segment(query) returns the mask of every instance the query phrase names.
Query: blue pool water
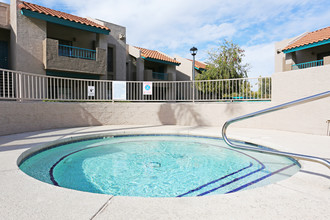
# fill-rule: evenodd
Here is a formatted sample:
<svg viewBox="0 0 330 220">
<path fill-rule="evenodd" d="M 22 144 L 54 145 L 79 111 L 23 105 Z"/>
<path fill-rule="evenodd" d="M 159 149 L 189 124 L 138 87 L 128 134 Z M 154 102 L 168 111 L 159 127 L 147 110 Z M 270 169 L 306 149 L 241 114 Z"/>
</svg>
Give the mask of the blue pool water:
<svg viewBox="0 0 330 220">
<path fill-rule="evenodd" d="M 25 173 L 41 181 L 58 186 L 83 191 L 106 194 L 126 196 L 153 197 L 176 197 L 199 196 L 230 193 L 262 186 L 282 180 L 289 177 L 298 171 L 299 167 L 295 161 L 289 158 L 233 149 L 229 147 L 220 139 L 183 136 L 169 136 L 161 135 L 155 136 L 145 135 L 141 136 L 132 136 L 110 137 L 81 141 L 54 147 L 40 152 L 24 160 L 19 167 Z"/>
</svg>

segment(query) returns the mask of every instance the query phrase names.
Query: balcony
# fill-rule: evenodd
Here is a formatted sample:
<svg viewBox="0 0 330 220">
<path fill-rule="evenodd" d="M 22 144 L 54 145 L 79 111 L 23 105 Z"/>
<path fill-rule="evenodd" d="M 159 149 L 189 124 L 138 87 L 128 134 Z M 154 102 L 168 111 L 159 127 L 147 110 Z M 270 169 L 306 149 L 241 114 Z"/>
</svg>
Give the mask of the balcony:
<svg viewBox="0 0 330 220">
<path fill-rule="evenodd" d="M 92 60 L 96 60 L 96 50 L 93 50 L 81 48 L 71 46 L 63 45 L 59 44 L 59 56 L 63 56 L 75 58 Z"/>
<path fill-rule="evenodd" d="M 153 71 L 149 69 L 145 69 L 147 70 L 144 70 L 144 80 L 147 81 L 165 81 L 174 80 L 171 77 L 171 73 L 165 73 L 153 72 Z"/>
<path fill-rule="evenodd" d="M 321 60 L 319 60 L 308 62 L 297 64 L 292 65 L 292 70 L 303 69 L 313 67 L 319 66 L 323 66 L 324 64 L 323 59 Z"/>
<path fill-rule="evenodd" d="M 152 75 L 153 79 L 156 80 L 166 80 L 166 82 L 169 78 L 168 74 L 169 75 L 170 74 L 164 73 L 153 72 Z"/>
<path fill-rule="evenodd" d="M 46 38 L 43 43 L 43 62 L 46 70 L 51 70 L 69 72 L 85 73 L 89 74 L 102 75 L 106 75 L 106 50 L 100 48 L 96 48 L 96 50 L 92 50 L 83 48 L 75 47 L 64 45 L 59 44 L 58 40 Z"/>
</svg>

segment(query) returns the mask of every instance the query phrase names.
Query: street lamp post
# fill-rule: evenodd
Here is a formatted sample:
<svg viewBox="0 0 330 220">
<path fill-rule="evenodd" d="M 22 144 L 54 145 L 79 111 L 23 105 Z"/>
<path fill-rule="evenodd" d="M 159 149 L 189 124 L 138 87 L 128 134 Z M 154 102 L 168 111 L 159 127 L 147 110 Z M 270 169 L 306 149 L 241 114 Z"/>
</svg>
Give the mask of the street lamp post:
<svg viewBox="0 0 330 220">
<path fill-rule="evenodd" d="M 195 81 L 194 83 L 195 79 L 195 56 L 197 53 L 198 49 L 196 47 L 192 47 L 190 50 L 191 55 L 193 56 L 192 70 L 192 74 L 193 90 L 193 101 L 194 103 L 195 89 Z"/>
</svg>

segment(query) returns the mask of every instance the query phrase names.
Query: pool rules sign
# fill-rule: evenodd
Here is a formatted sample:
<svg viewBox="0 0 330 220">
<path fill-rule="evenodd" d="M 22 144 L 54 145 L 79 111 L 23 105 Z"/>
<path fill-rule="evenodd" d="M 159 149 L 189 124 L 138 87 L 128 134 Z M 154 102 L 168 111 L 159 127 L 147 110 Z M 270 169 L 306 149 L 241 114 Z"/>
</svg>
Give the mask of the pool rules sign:
<svg viewBox="0 0 330 220">
<path fill-rule="evenodd" d="M 143 82 L 143 95 L 152 95 L 152 82 Z"/>
<path fill-rule="evenodd" d="M 94 97 L 95 95 L 95 86 L 88 86 L 88 96 L 90 97 Z"/>
</svg>

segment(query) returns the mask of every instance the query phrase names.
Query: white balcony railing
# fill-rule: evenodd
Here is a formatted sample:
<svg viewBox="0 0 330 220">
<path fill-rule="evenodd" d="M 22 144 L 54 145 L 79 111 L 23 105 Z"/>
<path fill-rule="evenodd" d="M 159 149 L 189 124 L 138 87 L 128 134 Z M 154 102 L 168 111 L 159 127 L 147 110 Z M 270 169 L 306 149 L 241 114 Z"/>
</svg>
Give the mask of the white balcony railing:
<svg viewBox="0 0 330 220">
<path fill-rule="evenodd" d="M 140 81 L 129 81 L 125 82 L 125 92 L 126 96 L 123 100 L 132 101 L 157 101 L 164 102 L 168 101 L 189 102 L 193 101 L 206 102 L 241 101 L 266 101 L 271 100 L 271 77 L 262 77 L 260 78 L 248 78 L 220 80 L 194 81 L 153 81 L 151 89 L 152 93 L 147 95 L 143 94 L 143 90 L 144 83 Z M 113 81 L 76 79 L 47 76 L 0 69 L 0 99 L 15 100 L 33 100 L 74 101 L 113 101 L 115 89 L 113 92 Z"/>
</svg>

